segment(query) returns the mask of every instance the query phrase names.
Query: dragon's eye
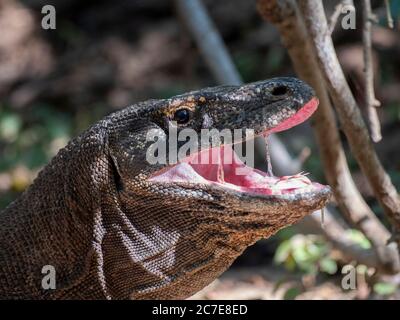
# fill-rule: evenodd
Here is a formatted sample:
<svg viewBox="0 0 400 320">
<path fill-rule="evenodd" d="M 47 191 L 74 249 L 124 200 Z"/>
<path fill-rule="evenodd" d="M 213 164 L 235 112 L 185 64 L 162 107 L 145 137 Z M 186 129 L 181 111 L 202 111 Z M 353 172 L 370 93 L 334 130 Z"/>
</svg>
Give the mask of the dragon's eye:
<svg viewBox="0 0 400 320">
<path fill-rule="evenodd" d="M 174 115 L 174 120 L 177 121 L 178 124 L 184 124 L 188 122 L 190 117 L 190 113 L 188 109 L 180 109 L 176 111 Z"/>
</svg>

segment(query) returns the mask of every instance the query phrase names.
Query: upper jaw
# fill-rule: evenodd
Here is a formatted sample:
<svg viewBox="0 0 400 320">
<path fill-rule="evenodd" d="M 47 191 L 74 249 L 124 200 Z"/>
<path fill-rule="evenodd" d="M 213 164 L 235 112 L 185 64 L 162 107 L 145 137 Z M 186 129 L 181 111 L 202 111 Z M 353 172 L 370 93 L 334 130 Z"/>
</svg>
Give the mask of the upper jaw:
<svg viewBox="0 0 400 320">
<path fill-rule="evenodd" d="M 303 174 L 285 177 L 274 177 L 271 172 L 267 173 L 247 167 L 232 151 L 231 147 L 225 146 L 206 149 L 187 157 L 174 166 L 166 167 L 152 174 L 148 179 L 149 183 L 164 184 L 178 184 L 183 187 L 192 185 L 218 191 L 248 199 L 259 199 L 263 201 L 279 200 L 288 203 L 308 202 L 312 206 L 318 207 L 328 201 L 330 193 L 330 188 L 317 183 L 313 183 Z M 227 119 L 216 116 L 220 127 L 253 127 L 256 135 L 262 135 L 267 136 L 272 133 L 286 130 L 303 122 L 317 109 L 318 99 L 314 97 L 314 92 L 309 86 L 297 79 L 290 78 L 279 78 L 230 89 L 229 94 L 224 91 L 220 99 L 234 102 L 241 101 L 241 107 L 232 107 L 233 113 L 242 110 L 236 120 L 226 113 Z M 216 162 L 203 164 L 192 160 L 202 154 L 217 154 L 220 161 Z M 234 161 L 226 165 L 224 160 L 226 150 Z M 247 174 L 237 174 L 236 169 L 248 169 Z M 288 89 L 284 92 L 275 91 L 281 85 Z M 252 103 L 247 99 L 255 99 Z M 264 105 L 265 100 L 271 102 Z M 239 116 L 243 113 L 243 117 Z"/>
<path fill-rule="evenodd" d="M 250 196 L 255 195 L 269 196 L 273 195 L 289 200 L 293 198 L 298 198 L 309 194 L 320 195 L 324 198 L 326 194 L 330 192 L 330 188 L 317 183 L 313 183 L 302 173 L 293 176 L 279 177 L 273 176 L 271 171 L 267 173 L 246 166 L 237 156 L 230 146 L 223 146 L 206 149 L 182 159 L 180 163 L 156 172 L 148 180 L 153 183 L 173 183 L 200 184 L 209 185 L 213 187 L 244 193 Z M 285 120 L 274 126 L 270 126 L 264 127 L 263 135 L 267 137 L 270 133 L 286 130 L 306 120 L 316 110 L 318 103 L 317 98 L 312 98 L 306 103 L 294 114 Z"/>
</svg>

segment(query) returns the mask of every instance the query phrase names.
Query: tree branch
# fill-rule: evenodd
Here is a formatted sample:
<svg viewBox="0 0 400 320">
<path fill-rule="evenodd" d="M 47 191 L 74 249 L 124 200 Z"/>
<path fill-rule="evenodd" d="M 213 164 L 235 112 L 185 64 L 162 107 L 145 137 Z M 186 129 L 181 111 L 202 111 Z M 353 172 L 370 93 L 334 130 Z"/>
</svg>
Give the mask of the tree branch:
<svg viewBox="0 0 400 320">
<path fill-rule="evenodd" d="M 394 23 L 391 12 L 390 5 L 390 0 L 385 0 L 386 15 L 387 19 L 388 27 L 392 29 L 394 28 Z"/>
<path fill-rule="evenodd" d="M 341 14 L 344 5 L 343 1 L 341 1 L 335 6 L 334 11 L 329 19 L 329 33 L 332 34 L 335 28 L 338 19 Z"/>
<path fill-rule="evenodd" d="M 355 185 L 350 173 L 340 138 L 333 109 L 320 71 L 303 23 L 297 12 L 297 9 L 293 2 L 286 0 L 282 1 L 270 0 L 258 0 L 258 8 L 260 13 L 265 19 L 273 22 L 279 30 L 283 43 L 287 48 L 294 67 L 298 75 L 313 86 L 320 101 L 320 105 L 313 117 L 313 123 L 327 179 L 334 192 L 336 200 L 347 221 L 365 234 L 372 244 L 377 255 L 368 254 L 370 264 L 374 255 L 377 260 L 373 265 L 379 265 L 379 269 L 383 272 L 393 273 L 399 270 L 399 260 L 396 250 L 386 247 L 386 242 L 391 235 L 380 222 L 364 200 Z M 337 246 L 343 248 L 348 246 L 342 245 L 332 237 L 337 234 L 338 227 L 332 226 L 333 230 L 327 230 L 326 235 L 331 241 L 335 241 Z"/>
<path fill-rule="evenodd" d="M 379 142 L 382 138 L 381 132 L 381 128 L 377 112 L 376 107 L 380 106 L 380 102 L 376 99 L 374 89 L 374 76 L 373 71 L 371 31 L 372 22 L 371 21 L 372 13 L 370 0 L 363 0 L 363 52 L 364 62 L 365 84 L 365 99 L 366 107 L 369 123 L 371 133 L 371 137 L 374 142 Z"/>
<path fill-rule="evenodd" d="M 242 83 L 241 78 L 237 70 L 234 66 L 229 54 L 221 37 L 207 13 L 205 8 L 202 2 L 198 0 L 176 0 L 176 5 L 179 15 L 191 33 L 196 42 L 197 45 L 211 72 L 219 83 L 224 84 L 238 85 Z"/>
<path fill-rule="evenodd" d="M 336 109 L 344 131 L 346 135 L 353 153 L 363 172 L 372 186 L 376 197 L 383 208 L 386 215 L 392 223 L 396 233 L 400 233 L 400 199 L 396 190 L 376 154 L 369 136 L 368 131 L 363 120 L 359 109 L 345 78 L 343 71 L 340 66 L 334 48 L 331 37 L 328 32 L 328 27 L 323 6 L 321 1 L 313 0 L 299 0 L 300 9 L 305 23 L 318 64 Z M 398 249 L 400 249 L 400 240 L 398 240 Z"/>
</svg>

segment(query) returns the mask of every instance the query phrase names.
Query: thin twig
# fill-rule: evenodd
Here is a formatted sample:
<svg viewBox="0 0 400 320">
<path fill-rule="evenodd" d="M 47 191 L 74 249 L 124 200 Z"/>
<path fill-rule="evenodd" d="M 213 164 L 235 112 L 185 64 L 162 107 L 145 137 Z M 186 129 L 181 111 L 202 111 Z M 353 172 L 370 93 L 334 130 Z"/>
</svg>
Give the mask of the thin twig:
<svg viewBox="0 0 400 320">
<path fill-rule="evenodd" d="M 374 142 L 379 142 L 382 138 L 381 132 L 381 128 L 377 111 L 376 107 L 380 106 L 380 102 L 375 98 L 374 85 L 373 61 L 372 56 L 371 26 L 372 26 L 371 18 L 372 14 L 370 0 L 363 0 L 363 18 L 364 22 L 363 29 L 363 52 L 364 62 L 365 84 L 365 101 L 369 124 L 371 133 L 371 137 Z"/>
<path fill-rule="evenodd" d="M 299 6 L 305 22 L 307 31 L 310 36 L 311 43 L 321 71 L 332 99 L 352 151 L 359 165 L 374 191 L 375 195 L 394 228 L 396 233 L 400 233 L 400 199 L 396 189 L 393 184 L 390 177 L 386 172 L 376 154 L 358 106 L 345 78 L 343 71 L 338 61 L 331 37 L 328 34 L 328 27 L 322 2 L 314 0 L 298 0 Z M 397 248 L 400 250 L 400 241 Z"/>
<path fill-rule="evenodd" d="M 390 0 L 385 0 L 385 4 L 386 12 L 388 27 L 392 29 L 394 28 L 394 23 L 391 12 L 390 4 Z"/>
<path fill-rule="evenodd" d="M 337 21 L 339 17 L 343 12 L 343 9 L 350 8 L 352 8 L 354 11 L 354 4 L 353 0 L 341 0 L 335 7 L 334 11 L 330 18 L 329 17 L 329 21 L 328 25 L 329 25 L 328 31 L 330 35 L 332 34 L 335 28 Z"/>
<path fill-rule="evenodd" d="M 342 0 L 341 2 L 336 5 L 334 11 L 329 20 L 329 26 L 328 30 L 329 34 L 332 34 L 334 30 L 338 19 L 342 12 L 342 9 L 344 5 Z"/>
<path fill-rule="evenodd" d="M 176 5 L 180 16 L 184 21 L 197 43 L 198 47 L 210 70 L 219 83 L 224 84 L 238 85 L 242 83 L 241 78 L 231 59 L 223 41 L 220 35 L 217 31 L 214 24 L 208 15 L 204 6 L 200 0 L 176 0 Z"/>
</svg>

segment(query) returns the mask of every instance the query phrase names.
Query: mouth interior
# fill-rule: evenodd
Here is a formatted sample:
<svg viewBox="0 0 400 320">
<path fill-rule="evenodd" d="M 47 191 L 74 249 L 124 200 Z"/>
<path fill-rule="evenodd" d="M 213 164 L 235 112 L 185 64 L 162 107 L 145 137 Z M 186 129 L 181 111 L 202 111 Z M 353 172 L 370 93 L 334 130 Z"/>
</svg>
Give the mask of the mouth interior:
<svg viewBox="0 0 400 320">
<path fill-rule="evenodd" d="M 275 195 L 316 191 L 323 188 L 323 185 L 311 182 L 306 176 L 306 174 L 300 173 L 295 175 L 278 177 L 272 174 L 271 165 L 269 155 L 267 159 L 269 170 L 266 172 L 252 168 L 242 162 L 233 150 L 231 145 L 223 145 L 223 146 L 207 149 L 191 155 L 183 159 L 180 163 L 159 172 L 149 179 L 150 181 L 168 183 L 175 182 L 197 184 L 208 184 L 247 193 L 251 193 L 267 195 Z M 310 117 L 317 107 L 318 103 L 317 99 L 313 98 L 292 116 L 271 129 L 262 133 L 266 140 L 270 133 L 286 130 L 303 122 Z"/>
</svg>

